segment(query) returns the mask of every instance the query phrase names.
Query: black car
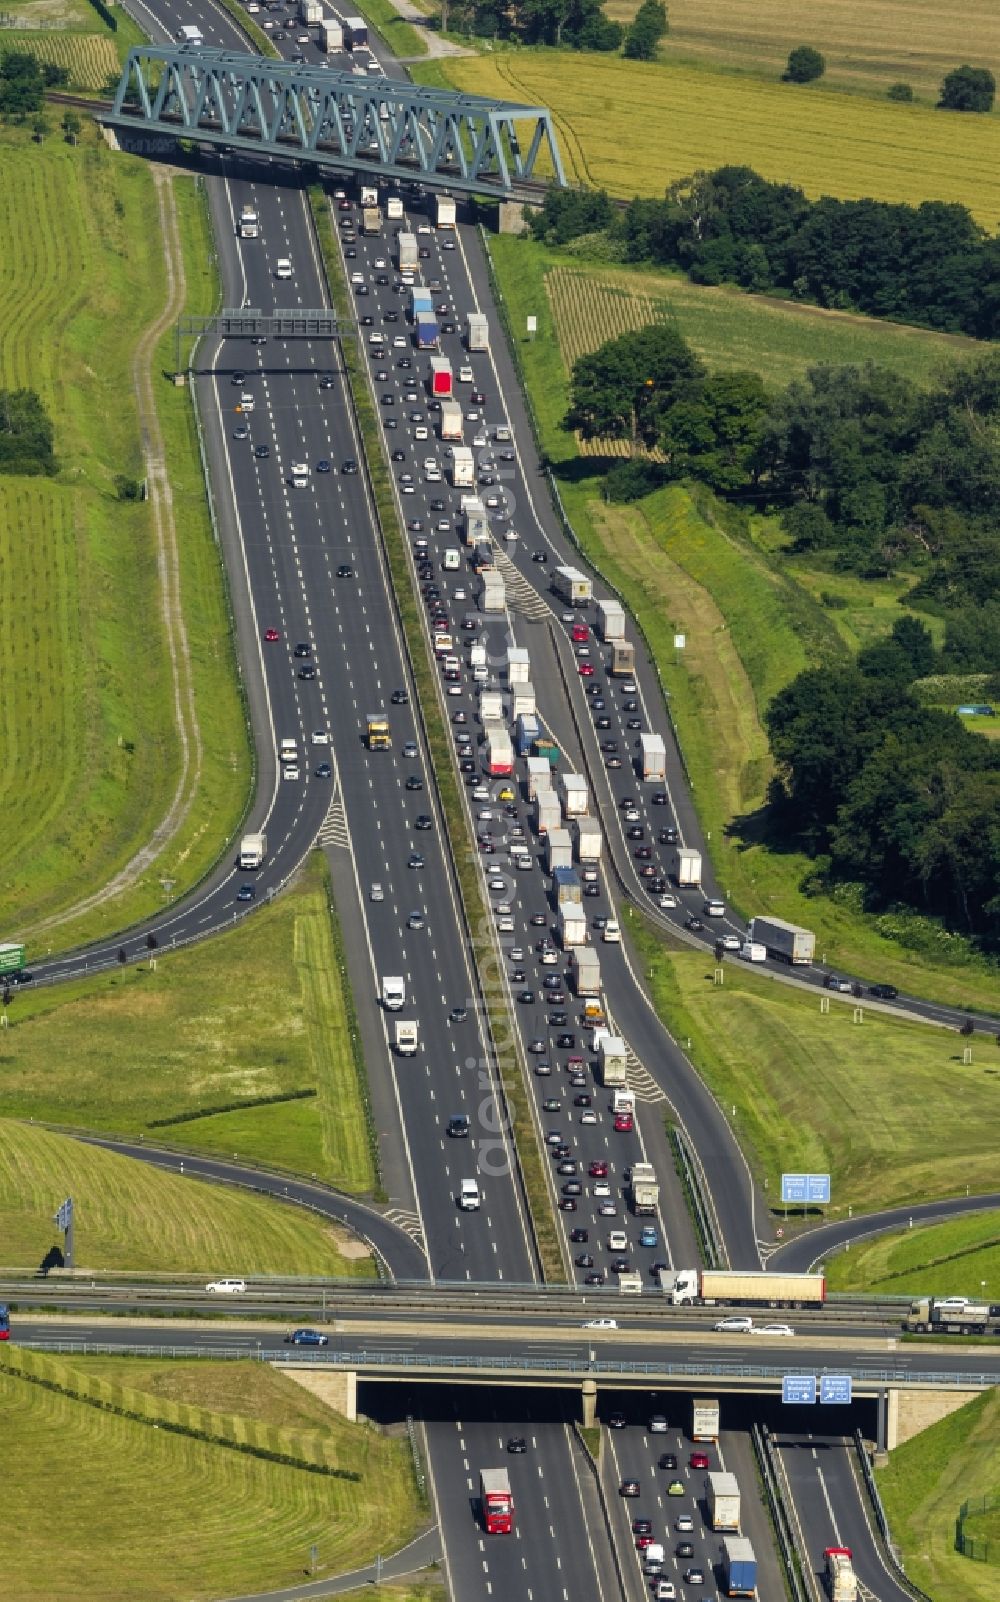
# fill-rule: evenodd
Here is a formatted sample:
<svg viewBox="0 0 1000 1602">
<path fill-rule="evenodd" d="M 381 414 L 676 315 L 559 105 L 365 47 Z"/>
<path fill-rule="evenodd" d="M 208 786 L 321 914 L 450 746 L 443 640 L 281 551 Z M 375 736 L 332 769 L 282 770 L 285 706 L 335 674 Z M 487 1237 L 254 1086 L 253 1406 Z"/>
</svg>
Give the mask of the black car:
<svg viewBox="0 0 1000 1602">
<path fill-rule="evenodd" d="M 246 374 L 242 371 L 236 370 L 231 377 L 231 384 L 235 387 L 246 385 L 247 379 Z"/>
<path fill-rule="evenodd" d="M 411 774 L 406 780 L 405 787 L 406 791 L 420 791 L 423 787 L 422 780 L 419 776 Z"/>
<path fill-rule="evenodd" d="M 893 1000 L 897 998 L 899 993 L 897 988 L 890 984 L 876 984 L 868 987 L 868 991 L 869 995 L 876 999 Z"/>
<path fill-rule="evenodd" d="M 677 1468 L 677 1457 L 675 1453 L 670 1452 L 662 1453 L 659 1459 L 659 1465 L 660 1470 L 669 1471 L 675 1471 Z"/>
<path fill-rule="evenodd" d="M 704 930 L 704 924 L 701 919 L 691 916 L 685 920 L 685 928 L 693 932 L 700 932 Z"/>
<path fill-rule="evenodd" d="M 236 898 L 238 902 L 250 902 L 254 900 L 256 893 L 255 886 L 251 884 L 242 884 L 239 889 Z"/>
<path fill-rule="evenodd" d="M 298 679 L 305 681 L 315 680 L 317 673 L 316 664 L 306 661 L 298 671 Z"/>
<path fill-rule="evenodd" d="M 602 1271 L 598 1270 L 594 1270 L 585 1276 L 585 1284 L 589 1286 L 603 1286 L 605 1282 L 605 1277 Z"/>
<path fill-rule="evenodd" d="M 531 1005 L 535 1003 L 536 997 L 533 989 L 526 988 L 518 992 L 517 998 L 518 1002 L 524 1005 Z"/>
<path fill-rule="evenodd" d="M 265 444 L 261 444 L 256 447 L 254 453 L 256 458 L 260 459 L 264 459 L 268 458 L 270 454 L 270 450 L 269 446 Z"/>
<path fill-rule="evenodd" d="M 617 1410 L 611 1413 L 608 1418 L 608 1427 L 611 1429 L 622 1429 L 626 1428 L 627 1421 L 626 1416 L 623 1411 Z"/>
<path fill-rule="evenodd" d="M 527 1444 L 525 1438 L 521 1436 L 512 1436 L 507 1443 L 507 1452 L 514 1454 L 522 1454 L 526 1452 L 527 1448 Z"/>
<path fill-rule="evenodd" d="M 589 1242 L 589 1233 L 588 1228 L 577 1226 L 570 1233 L 569 1238 L 571 1243 L 578 1244 L 585 1244 Z"/>
<path fill-rule="evenodd" d="M 574 1049 L 576 1042 L 576 1038 L 574 1033 L 570 1032 L 559 1033 L 556 1043 L 559 1048 L 568 1049 Z"/>
<path fill-rule="evenodd" d="M 578 1254 L 575 1260 L 575 1266 L 582 1268 L 593 1268 L 594 1264 L 594 1260 L 593 1255 L 588 1252 Z"/>
<path fill-rule="evenodd" d="M 408 692 L 404 689 L 397 689 L 392 692 L 391 701 L 392 705 L 404 705 L 408 704 Z"/>
<path fill-rule="evenodd" d="M 694 1557 L 694 1547 L 692 1542 L 684 1540 L 678 1542 L 676 1548 L 676 1557 L 683 1559 L 688 1559 Z"/>
<path fill-rule="evenodd" d="M 358 473 L 358 464 L 356 459 L 352 458 L 345 458 L 341 467 L 341 473 L 347 475 Z"/>
<path fill-rule="evenodd" d="M 652 1521 L 647 1518 L 635 1518 L 632 1524 L 632 1531 L 633 1535 L 640 1536 L 651 1535 L 653 1532 Z"/>
<path fill-rule="evenodd" d="M 408 860 L 408 867 L 412 869 L 423 869 L 425 866 L 425 860 L 422 854 L 417 852 L 412 852 Z"/>
<path fill-rule="evenodd" d="M 329 763 L 323 762 L 318 765 L 314 771 L 316 777 L 322 779 L 330 779 L 332 776 L 332 768 Z"/>
<path fill-rule="evenodd" d="M 630 1498 L 637 1498 L 640 1494 L 640 1485 L 638 1480 L 634 1479 L 626 1479 L 621 1482 L 620 1489 L 620 1496 Z"/>
<path fill-rule="evenodd" d="M 448 1137 L 457 1138 L 466 1138 L 469 1134 L 470 1121 L 468 1115 L 455 1115 L 449 1118 L 447 1129 Z"/>
<path fill-rule="evenodd" d="M 433 826 L 431 816 L 424 814 L 420 814 L 415 821 L 415 828 L 420 831 L 430 830 Z"/>
<path fill-rule="evenodd" d="M 337 577 L 344 578 L 352 576 L 352 567 L 348 564 L 340 564 L 337 569 Z"/>
</svg>

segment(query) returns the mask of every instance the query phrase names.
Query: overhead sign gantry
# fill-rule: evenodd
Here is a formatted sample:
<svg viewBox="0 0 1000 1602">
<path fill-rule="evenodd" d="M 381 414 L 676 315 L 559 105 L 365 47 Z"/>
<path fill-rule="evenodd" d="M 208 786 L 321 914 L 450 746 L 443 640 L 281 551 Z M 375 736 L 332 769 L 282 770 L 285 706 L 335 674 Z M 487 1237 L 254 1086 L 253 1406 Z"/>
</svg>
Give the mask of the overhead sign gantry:
<svg viewBox="0 0 1000 1602">
<path fill-rule="evenodd" d="M 541 183 L 567 184 L 549 111 L 387 78 L 194 45 L 149 46 L 131 49 L 107 121 L 118 128 L 170 135 L 251 154 L 298 159 L 332 170 L 377 178 L 418 181 L 423 186 L 465 193 L 492 194 L 503 200 L 538 199 Z"/>
</svg>

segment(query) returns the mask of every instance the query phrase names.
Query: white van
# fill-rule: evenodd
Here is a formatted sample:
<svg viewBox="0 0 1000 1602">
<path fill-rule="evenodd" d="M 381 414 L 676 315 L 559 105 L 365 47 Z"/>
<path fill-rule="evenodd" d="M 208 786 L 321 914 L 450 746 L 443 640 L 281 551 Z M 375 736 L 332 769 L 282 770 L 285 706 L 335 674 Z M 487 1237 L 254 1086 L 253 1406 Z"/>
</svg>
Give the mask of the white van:
<svg viewBox="0 0 1000 1602">
<path fill-rule="evenodd" d="M 460 1190 L 458 1198 L 458 1205 L 461 1210 L 479 1210 L 481 1203 L 480 1193 L 477 1180 L 472 1179 L 462 1179 L 460 1186 Z"/>
<path fill-rule="evenodd" d="M 240 410 L 244 413 L 248 413 L 254 411 L 255 407 L 254 397 L 252 393 L 248 391 L 242 391 L 240 398 Z"/>
<path fill-rule="evenodd" d="M 204 42 L 203 36 L 199 26 L 193 25 L 184 25 L 177 30 L 176 39 L 182 44 L 201 46 Z"/>
<path fill-rule="evenodd" d="M 460 569 L 461 563 L 461 553 L 459 549 L 454 547 L 446 548 L 443 555 L 442 566 L 445 571 L 452 571 Z"/>
<path fill-rule="evenodd" d="M 296 463 L 292 465 L 290 472 L 290 480 L 294 488 L 308 487 L 309 479 L 309 472 L 307 464 L 301 463 Z"/>
<path fill-rule="evenodd" d="M 761 943 L 747 941 L 742 944 L 739 954 L 741 959 L 753 963 L 761 963 L 766 961 L 767 955 L 766 946 Z"/>
</svg>

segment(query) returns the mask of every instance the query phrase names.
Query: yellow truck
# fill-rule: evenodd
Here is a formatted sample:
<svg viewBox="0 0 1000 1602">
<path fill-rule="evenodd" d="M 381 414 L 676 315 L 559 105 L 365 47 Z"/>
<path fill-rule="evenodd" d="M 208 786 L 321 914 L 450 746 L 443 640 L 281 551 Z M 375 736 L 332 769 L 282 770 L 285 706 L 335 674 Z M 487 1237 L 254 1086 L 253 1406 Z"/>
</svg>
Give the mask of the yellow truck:
<svg viewBox="0 0 1000 1602">
<path fill-rule="evenodd" d="M 388 719 L 383 712 L 367 714 L 366 722 L 367 728 L 367 744 L 370 751 L 391 749 L 391 736 Z"/>
</svg>

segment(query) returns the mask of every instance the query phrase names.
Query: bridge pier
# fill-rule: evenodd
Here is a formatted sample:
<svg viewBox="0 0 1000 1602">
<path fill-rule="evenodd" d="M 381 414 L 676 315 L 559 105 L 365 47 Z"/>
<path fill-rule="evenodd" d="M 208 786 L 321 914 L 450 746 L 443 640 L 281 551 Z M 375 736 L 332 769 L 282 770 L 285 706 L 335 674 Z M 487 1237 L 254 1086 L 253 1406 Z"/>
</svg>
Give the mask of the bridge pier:
<svg viewBox="0 0 1000 1602">
<path fill-rule="evenodd" d="M 880 1394 L 879 1407 L 878 1448 L 890 1452 L 897 1446 L 914 1437 L 934 1423 L 956 1411 L 980 1393 L 979 1389 L 961 1389 L 912 1386 L 905 1388 L 893 1388 Z M 884 1438 L 882 1431 L 882 1396 L 886 1397 Z"/>
<path fill-rule="evenodd" d="M 299 1366 L 292 1360 L 279 1364 L 279 1371 L 285 1374 L 350 1422 L 356 1422 L 358 1417 L 357 1404 L 357 1371 L 328 1368 Z"/>
<path fill-rule="evenodd" d="M 591 1379 L 585 1379 L 582 1384 L 582 1415 L 581 1420 L 583 1428 L 589 1428 L 594 1426 L 596 1422 L 596 1406 L 598 1390 L 597 1382 Z"/>
<path fill-rule="evenodd" d="M 499 233 L 520 235 L 526 226 L 525 212 L 528 208 L 526 202 L 510 200 L 499 202 Z"/>
</svg>

